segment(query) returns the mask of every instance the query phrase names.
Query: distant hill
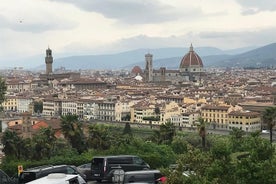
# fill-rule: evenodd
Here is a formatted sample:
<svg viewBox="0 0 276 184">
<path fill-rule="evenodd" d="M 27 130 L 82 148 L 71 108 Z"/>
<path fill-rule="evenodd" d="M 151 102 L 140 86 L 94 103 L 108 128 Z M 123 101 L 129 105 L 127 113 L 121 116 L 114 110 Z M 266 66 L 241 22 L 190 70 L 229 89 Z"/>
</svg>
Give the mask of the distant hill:
<svg viewBox="0 0 276 184">
<path fill-rule="evenodd" d="M 138 49 L 114 54 L 92 55 L 86 55 L 63 57 L 54 57 L 53 69 L 63 67 L 69 70 L 90 69 L 100 70 L 107 69 L 113 70 L 118 69 L 130 69 L 137 65 L 144 69 L 145 65 L 145 54 L 149 53 L 153 54 L 153 66 L 157 69 L 161 67 L 165 67 L 169 69 L 177 69 L 183 56 L 189 51 L 189 47 L 176 47 L 172 48 L 144 49 Z M 202 59 L 205 67 L 233 67 L 237 66 L 242 67 L 257 67 L 276 66 L 276 43 L 273 43 L 259 48 L 253 47 L 248 47 L 229 50 L 223 50 L 213 47 L 194 47 L 194 49 Z M 32 58 L 26 58 L 20 61 L 20 63 L 24 63 L 23 68 L 31 68 L 37 70 L 45 70 L 44 56 L 40 55 Z M 8 62 L 11 67 L 13 62 Z"/>
<path fill-rule="evenodd" d="M 181 59 L 189 50 L 189 48 L 173 47 L 175 48 L 144 49 L 140 49 L 123 52 L 115 54 L 103 55 L 94 55 L 74 56 L 68 57 L 58 58 L 54 60 L 54 68 L 65 67 L 68 69 L 93 69 L 97 70 L 102 69 L 123 69 L 121 68 L 129 69 L 136 65 L 137 65 L 143 68 L 145 64 L 144 57 L 146 53 L 153 53 L 154 67 L 159 67 L 163 66 L 169 68 L 178 68 Z M 244 51 L 248 51 L 251 47 L 230 50 L 226 51 L 213 47 L 199 47 L 193 49 L 203 58 L 207 57 L 208 59 L 213 58 L 211 62 L 227 58 L 231 57 L 225 54 L 241 53 Z"/>
<path fill-rule="evenodd" d="M 199 54 L 203 61 L 204 66 L 207 67 L 269 67 L 273 66 L 276 67 L 276 43 L 274 43 L 259 48 L 253 49 L 249 51 L 242 53 L 234 55 L 227 54 L 232 52 L 234 51 L 226 51 L 222 52 L 225 54 L 215 55 L 201 55 L 199 52 L 195 51 Z M 154 68 L 166 67 L 169 68 L 178 68 L 182 57 L 173 57 L 169 58 L 166 58 L 154 60 Z M 136 65 L 140 65 L 137 62 Z"/>
<path fill-rule="evenodd" d="M 250 51 L 227 58 L 218 61 L 213 64 L 216 66 L 227 66 L 231 67 L 235 66 L 246 67 L 258 67 L 262 66 L 263 67 L 276 66 L 276 43 L 273 43 Z"/>
<path fill-rule="evenodd" d="M 143 62 L 144 63 L 145 54 L 149 52 L 149 53 L 153 54 L 153 59 L 156 60 L 166 58 L 175 57 L 179 57 L 183 56 L 188 52 L 189 48 L 162 48 L 158 49 L 149 49 L 151 50 L 143 49 L 139 49 L 120 53 L 116 54 L 104 55 L 96 55 L 74 56 L 54 59 L 54 67 L 57 68 L 63 66 L 69 69 L 77 69 L 75 68 L 84 69 L 116 69 L 127 68 L 133 66 L 133 64 Z M 210 47 L 200 47 L 202 48 L 197 48 L 197 52 L 203 55 L 208 55 L 210 54 L 215 55 L 225 53 L 221 50 L 216 48 Z"/>
</svg>

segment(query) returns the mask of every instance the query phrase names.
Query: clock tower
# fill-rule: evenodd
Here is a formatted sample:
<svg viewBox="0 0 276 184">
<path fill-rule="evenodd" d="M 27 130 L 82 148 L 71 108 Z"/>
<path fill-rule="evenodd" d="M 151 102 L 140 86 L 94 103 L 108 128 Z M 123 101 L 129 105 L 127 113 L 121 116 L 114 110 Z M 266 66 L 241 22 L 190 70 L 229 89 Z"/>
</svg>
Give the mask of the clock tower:
<svg viewBox="0 0 276 184">
<path fill-rule="evenodd" d="M 46 51 L 45 64 L 46 62 L 46 73 L 47 75 L 51 73 L 52 73 L 52 64 L 53 62 L 52 51 L 48 46 L 48 49 Z"/>
</svg>

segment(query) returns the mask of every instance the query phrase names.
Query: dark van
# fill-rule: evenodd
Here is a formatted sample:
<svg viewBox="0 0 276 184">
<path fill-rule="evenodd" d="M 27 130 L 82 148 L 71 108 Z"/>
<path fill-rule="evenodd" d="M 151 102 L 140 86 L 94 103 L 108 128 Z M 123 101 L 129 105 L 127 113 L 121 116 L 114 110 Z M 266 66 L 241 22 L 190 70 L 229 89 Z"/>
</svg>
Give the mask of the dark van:
<svg viewBox="0 0 276 184">
<path fill-rule="evenodd" d="M 143 160 L 139 157 L 134 155 L 119 155 L 115 156 L 101 156 L 93 157 L 91 164 L 92 179 L 97 181 L 100 182 L 103 180 L 112 181 L 113 174 L 115 170 L 121 169 L 125 171 L 125 172 L 129 171 L 144 170 L 149 170 L 150 168 L 148 164 Z"/>
<path fill-rule="evenodd" d="M 85 179 L 85 175 L 84 175 L 78 172 L 77 168 L 75 166 L 67 165 L 57 165 L 53 166 L 44 166 L 36 167 L 25 170 L 19 175 L 18 182 L 20 184 L 24 184 L 26 183 L 48 175 L 49 174 L 53 173 L 57 173 L 72 174 L 79 175 Z"/>
</svg>

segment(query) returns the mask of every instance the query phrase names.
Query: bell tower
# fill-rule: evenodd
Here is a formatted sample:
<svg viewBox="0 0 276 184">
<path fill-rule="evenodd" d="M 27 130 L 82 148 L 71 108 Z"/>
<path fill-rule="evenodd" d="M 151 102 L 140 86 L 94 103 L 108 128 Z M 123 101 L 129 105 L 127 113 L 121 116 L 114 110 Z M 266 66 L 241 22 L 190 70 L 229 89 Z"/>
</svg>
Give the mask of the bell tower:
<svg viewBox="0 0 276 184">
<path fill-rule="evenodd" d="M 48 46 L 48 49 L 46 51 L 45 64 L 46 62 L 46 73 L 47 75 L 51 73 L 52 73 L 52 66 L 53 62 L 52 51 Z"/>
<path fill-rule="evenodd" d="M 145 55 L 146 66 L 145 69 L 145 78 L 147 82 L 152 82 L 153 80 L 153 68 L 152 59 L 153 55 L 149 53 Z"/>
</svg>

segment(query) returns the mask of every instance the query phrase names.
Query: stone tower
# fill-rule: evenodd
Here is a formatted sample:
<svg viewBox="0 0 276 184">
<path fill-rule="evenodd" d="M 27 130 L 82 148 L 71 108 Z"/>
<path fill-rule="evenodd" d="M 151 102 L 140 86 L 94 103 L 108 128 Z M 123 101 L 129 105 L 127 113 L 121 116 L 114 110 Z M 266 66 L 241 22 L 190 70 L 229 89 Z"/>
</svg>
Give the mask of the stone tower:
<svg viewBox="0 0 276 184">
<path fill-rule="evenodd" d="M 153 80 L 153 70 L 152 59 L 153 55 L 148 53 L 148 54 L 145 55 L 146 66 L 145 69 L 145 81 L 150 82 L 154 81 Z"/>
<path fill-rule="evenodd" d="M 48 46 L 48 49 L 46 51 L 45 64 L 46 62 L 46 73 L 47 75 L 51 73 L 52 73 L 52 66 L 53 62 L 52 51 Z"/>
</svg>

